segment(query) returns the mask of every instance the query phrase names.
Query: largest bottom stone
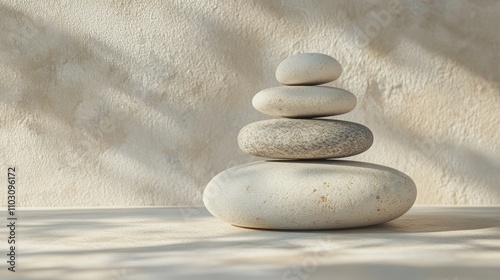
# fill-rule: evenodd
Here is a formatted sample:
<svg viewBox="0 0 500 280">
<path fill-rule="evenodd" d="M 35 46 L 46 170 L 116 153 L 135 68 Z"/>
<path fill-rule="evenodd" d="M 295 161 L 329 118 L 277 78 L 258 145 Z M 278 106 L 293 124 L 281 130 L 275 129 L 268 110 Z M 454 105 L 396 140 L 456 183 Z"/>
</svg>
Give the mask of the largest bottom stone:
<svg viewBox="0 0 500 280">
<path fill-rule="evenodd" d="M 215 217 L 237 226 L 253 228 L 272 229 L 296 229 L 300 230 L 341 228 L 365 226 L 382 223 L 398 218 L 410 209 L 416 199 L 416 186 L 410 177 L 392 168 L 373 164 L 352 161 L 330 160 L 320 161 L 260 161 L 234 167 L 220 173 L 210 181 L 205 190 L 203 199 L 206 207 Z"/>
</svg>

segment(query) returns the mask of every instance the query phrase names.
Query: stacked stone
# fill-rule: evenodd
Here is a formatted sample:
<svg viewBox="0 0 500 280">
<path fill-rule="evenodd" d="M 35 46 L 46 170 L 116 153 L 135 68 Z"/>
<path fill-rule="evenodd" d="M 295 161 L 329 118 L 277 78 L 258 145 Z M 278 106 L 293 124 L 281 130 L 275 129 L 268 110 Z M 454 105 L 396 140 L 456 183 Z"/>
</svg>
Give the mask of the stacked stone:
<svg viewBox="0 0 500 280">
<path fill-rule="evenodd" d="M 285 86 L 265 89 L 255 95 L 252 102 L 254 108 L 262 113 L 281 118 L 256 122 L 243 127 L 238 136 L 238 144 L 243 151 L 255 156 L 279 160 L 260 161 L 234 167 L 219 174 L 211 180 L 204 192 L 204 202 L 208 210 L 215 216 L 236 226 L 269 229 L 326 229 L 364 226 L 387 222 L 400 216 L 410 209 L 416 199 L 416 188 L 411 178 L 401 172 L 384 166 L 352 161 L 329 160 L 356 155 L 369 149 L 373 142 L 373 135 L 368 128 L 358 123 L 329 119 L 316 119 L 348 113 L 356 107 L 356 97 L 344 89 L 319 85 L 336 80 L 342 73 L 341 65 L 333 57 L 316 53 L 305 53 L 286 58 L 276 69 L 276 79 Z"/>
<path fill-rule="evenodd" d="M 351 93 L 343 89 L 317 85 L 335 81 L 342 73 L 341 65 L 333 58 L 324 54 L 308 53 L 290 57 L 282 62 L 276 70 L 276 79 L 285 86 L 266 89 L 256 94 L 252 102 L 254 108 L 265 114 L 277 117 L 283 117 L 289 119 L 275 119 L 252 123 L 241 130 L 238 137 L 239 146 L 243 151 L 255 156 L 268 158 L 285 159 L 315 159 L 338 158 L 350 156 L 366 151 L 373 144 L 373 136 L 370 130 L 365 126 L 355 123 L 337 120 L 318 120 L 314 118 L 338 115 L 346 113 L 354 109 L 356 105 L 356 97 Z"/>
</svg>

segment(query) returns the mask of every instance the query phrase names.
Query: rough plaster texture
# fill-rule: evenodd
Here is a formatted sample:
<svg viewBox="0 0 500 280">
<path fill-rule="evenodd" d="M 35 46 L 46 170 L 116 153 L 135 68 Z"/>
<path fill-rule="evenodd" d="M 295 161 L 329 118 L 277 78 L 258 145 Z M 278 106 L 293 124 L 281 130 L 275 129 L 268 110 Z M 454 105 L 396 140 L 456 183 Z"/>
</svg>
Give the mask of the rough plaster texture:
<svg viewBox="0 0 500 280">
<path fill-rule="evenodd" d="M 400 1 L 309 1 L 36 1 L 0 0 L 0 166 L 15 165 L 18 169 L 18 202 L 23 206 L 173 205 L 202 205 L 202 190 L 212 177 L 227 168 L 256 159 L 239 151 L 236 139 L 239 129 L 252 122 L 268 118 L 251 107 L 252 97 L 262 89 L 279 85 L 274 76 L 275 67 L 286 57 L 301 52 L 318 52 L 334 56 L 343 66 L 343 75 L 331 85 L 353 92 L 358 98 L 357 109 L 339 118 L 364 124 L 374 132 L 375 142 L 369 151 L 353 158 L 397 168 L 412 177 L 418 188 L 417 204 L 500 204 L 500 69 L 498 18 L 500 3 L 496 1 Z"/>
</svg>

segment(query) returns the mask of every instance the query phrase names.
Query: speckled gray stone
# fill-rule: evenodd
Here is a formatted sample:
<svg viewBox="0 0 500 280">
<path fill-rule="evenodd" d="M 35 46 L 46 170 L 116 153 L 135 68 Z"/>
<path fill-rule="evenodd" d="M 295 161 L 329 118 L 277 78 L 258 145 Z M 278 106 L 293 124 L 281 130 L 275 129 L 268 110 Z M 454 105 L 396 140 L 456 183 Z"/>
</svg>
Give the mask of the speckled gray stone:
<svg viewBox="0 0 500 280">
<path fill-rule="evenodd" d="M 265 114 L 278 117 L 301 118 L 311 118 L 337 115 L 346 113 L 354 109 L 356 105 L 356 99 L 355 95 L 345 90 L 339 88 L 322 86 L 283 86 L 264 89 L 255 95 L 251 103 L 255 109 Z"/>
<path fill-rule="evenodd" d="M 208 184 L 204 192 L 203 201 L 208 210 L 216 217 L 231 224 L 244 227 L 268 229 L 293 229 L 298 230 L 327 229 L 366 226 L 386 222 L 397 218 L 410 209 L 416 199 L 416 185 L 407 175 L 388 167 L 361 162 L 337 160 L 325 160 L 323 161 L 260 161 L 233 167 L 215 176 Z"/>
<path fill-rule="evenodd" d="M 279 64 L 276 70 L 276 79 L 281 83 L 287 85 L 316 85 L 330 82 L 336 80 L 342 74 L 342 68 L 339 62 L 332 57 L 324 54 L 316 53 L 305 53 L 292 56 L 285 59 Z"/>
<path fill-rule="evenodd" d="M 238 136 L 238 143 L 241 150 L 252 155 L 260 157 L 282 159 L 312 159 L 335 158 L 345 157 L 355 155 L 366 151 L 373 144 L 373 136 L 370 130 L 366 127 L 360 124 L 344 121 L 336 120 L 302 119 L 272 119 L 252 123 L 242 128 Z"/>
</svg>

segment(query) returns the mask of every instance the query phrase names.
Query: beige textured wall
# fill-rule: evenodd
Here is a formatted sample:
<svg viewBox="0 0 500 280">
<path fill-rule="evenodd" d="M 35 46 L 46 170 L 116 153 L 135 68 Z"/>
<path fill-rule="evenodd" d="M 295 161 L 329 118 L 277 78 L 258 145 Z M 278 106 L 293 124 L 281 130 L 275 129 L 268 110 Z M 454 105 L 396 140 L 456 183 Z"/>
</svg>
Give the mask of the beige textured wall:
<svg viewBox="0 0 500 280">
<path fill-rule="evenodd" d="M 238 151 L 236 139 L 239 129 L 250 122 L 268 118 L 251 108 L 251 97 L 261 89 L 278 85 L 273 70 L 282 59 L 297 52 L 321 52 L 337 57 L 345 71 L 339 80 L 330 84 L 352 91 L 358 98 L 358 108 L 341 118 L 362 123 L 374 131 L 375 143 L 369 151 L 353 158 L 395 167 L 413 177 L 419 191 L 417 204 L 500 204 L 500 35 L 499 31 L 500 5 L 498 1 L 334 1 L 100 1 L 28 1 L 0 0 L 0 166 L 15 165 L 18 169 L 18 199 L 21 206 L 174 205 L 201 205 L 201 191 L 212 176 L 232 165 L 257 160 Z"/>
</svg>

